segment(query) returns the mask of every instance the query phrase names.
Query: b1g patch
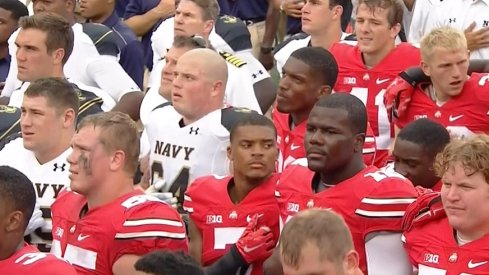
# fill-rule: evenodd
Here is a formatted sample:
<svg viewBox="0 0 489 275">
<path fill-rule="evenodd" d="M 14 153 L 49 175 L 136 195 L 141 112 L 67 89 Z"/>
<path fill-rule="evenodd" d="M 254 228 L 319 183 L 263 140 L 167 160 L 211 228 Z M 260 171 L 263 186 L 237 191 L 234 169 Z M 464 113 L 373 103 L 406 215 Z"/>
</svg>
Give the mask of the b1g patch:
<svg viewBox="0 0 489 275">
<path fill-rule="evenodd" d="M 238 57 L 230 53 L 221 51 L 219 53 L 226 61 L 239 68 L 247 64 L 247 63 Z"/>
</svg>

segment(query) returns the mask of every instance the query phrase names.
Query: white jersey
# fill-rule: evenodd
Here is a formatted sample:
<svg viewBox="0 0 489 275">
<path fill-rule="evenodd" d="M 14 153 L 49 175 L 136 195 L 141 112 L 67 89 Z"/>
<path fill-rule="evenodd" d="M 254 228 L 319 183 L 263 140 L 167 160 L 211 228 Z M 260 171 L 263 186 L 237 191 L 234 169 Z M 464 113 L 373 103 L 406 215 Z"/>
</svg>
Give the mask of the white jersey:
<svg viewBox="0 0 489 275">
<path fill-rule="evenodd" d="M 246 67 L 251 78 L 253 84 L 270 77 L 269 73 L 257 59 L 252 55 L 251 43 L 249 39 L 249 33 L 247 30 L 246 25 L 236 18 L 229 16 L 221 16 L 217 21 L 215 26 L 209 35 L 209 40 L 212 46 L 216 50 L 231 53 L 242 59 L 247 63 Z M 174 17 L 166 19 L 153 33 L 152 36 L 153 61 L 154 65 L 149 80 L 149 86 L 159 85 L 161 76 L 161 71 L 164 66 L 164 58 L 168 50 L 173 45 L 174 31 Z M 243 32 L 247 32 L 248 40 L 243 38 L 237 39 L 233 39 Z M 248 41 L 249 47 L 247 45 Z M 244 35 L 239 36 L 243 37 Z"/>
<path fill-rule="evenodd" d="M 449 0 L 438 9 L 436 9 L 434 22 L 432 27 L 427 26 L 427 32 L 434 28 L 445 26 L 449 26 L 457 29 L 463 32 L 471 23 L 476 22 L 475 31 L 480 29 L 489 27 L 489 0 Z M 481 49 L 470 52 L 470 59 L 489 59 L 489 46 Z"/>
<path fill-rule="evenodd" d="M 286 40 L 281 43 L 275 50 L 273 54 L 274 58 L 276 61 L 276 68 L 282 78 L 282 69 L 285 64 L 292 53 L 298 49 L 310 46 L 311 36 L 305 33 L 299 33 L 292 36 Z M 340 40 L 344 40 L 349 34 L 343 32 Z"/>
<path fill-rule="evenodd" d="M 73 50 L 64 67 L 65 76 L 76 82 L 80 82 L 86 85 L 100 88 L 112 97 L 114 101 L 118 101 L 125 94 L 132 91 L 141 91 L 137 85 L 123 69 L 118 62 L 117 58 L 118 50 L 115 43 L 111 44 L 110 35 L 99 37 L 104 30 L 100 24 L 94 24 L 90 23 L 82 24 L 77 23 L 72 26 L 74 33 L 74 45 Z M 3 92 L 1 96 L 11 96 L 12 92 L 17 89 L 22 85 L 21 81 L 17 79 L 17 65 L 16 58 L 12 58 L 9 72 Z M 15 43 L 19 30 L 18 30 L 11 35 L 8 41 L 10 55 L 14 57 L 17 50 Z M 98 37 L 100 41 L 93 41 Z M 107 42 L 101 41 L 107 38 Z"/>
<path fill-rule="evenodd" d="M 412 18 L 407 35 L 408 41 L 413 44 L 419 44 L 422 38 L 425 34 L 429 32 L 428 28 L 430 28 L 433 26 L 435 19 L 435 14 L 436 10 L 440 8 L 443 3 L 447 3 L 447 1 L 439 0 L 416 0 L 413 9 L 412 14 Z"/>
<path fill-rule="evenodd" d="M 174 193 L 179 198 L 179 202 L 183 202 L 183 195 L 189 184 L 198 177 L 213 174 L 226 176 L 230 174 L 229 167 L 230 163 L 227 157 L 226 151 L 229 144 L 229 133 L 232 126 L 243 114 L 251 111 L 234 108 L 226 108 L 213 111 L 194 123 L 182 126 L 183 122 L 182 116 L 168 103 L 155 109 L 151 114 L 145 130 L 150 146 L 149 161 L 151 169 L 151 184 L 164 180 L 166 184 L 162 191 Z"/>
<path fill-rule="evenodd" d="M 85 102 L 80 97 L 91 98 L 97 97 L 102 99 L 101 109 L 106 112 L 111 110 L 115 106 L 116 102 L 112 98 L 110 95 L 96 87 L 91 87 L 79 82 L 73 82 L 69 80 L 69 81 L 81 90 L 81 95 L 79 95 L 80 100 L 80 108 L 82 108 Z M 22 104 L 25 91 L 29 87 L 30 83 L 25 81 L 19 88 L 13 91 L 10 97 L 9 106 L 12 106 L 20 108 Z"/>
<path fill-rule="evenodd" d="M 40 250 L 45 251 L 49 248 L 52 238 L 51 234 L 52 228 L 50 207 L 60 193 L 60 191 L 69 186 L 70 182 L 69 177 L 69 165 L 67 158 L 73 149 L 69 148 L 54 159 L 43 164 L 38 162 L 33 152 L 24 148 L 22 137 L 17 137 L 6 144 L 0 151 L 0 165 L 5 165 L 10 166 L 18 170 L 24 174 L 31 180 L 34 185 L 37 197 L 36 203 L 41 207 L 42 215 L 45 220 L 44 226 L 31 235 L 31 243 L 38 245 Z"/>
</svg>

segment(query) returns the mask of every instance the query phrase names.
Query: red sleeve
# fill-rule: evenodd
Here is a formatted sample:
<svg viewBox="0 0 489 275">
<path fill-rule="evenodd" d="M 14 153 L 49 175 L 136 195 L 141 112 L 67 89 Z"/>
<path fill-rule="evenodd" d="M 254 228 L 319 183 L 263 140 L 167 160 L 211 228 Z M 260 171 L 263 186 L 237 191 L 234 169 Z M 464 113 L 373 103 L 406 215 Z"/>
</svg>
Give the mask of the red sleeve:
<svg viewBox="0 0 489 275">
<path fill-rule="evenodd" d="M 113 242 L 113 246 L 110 250 L 112 265 L 120 256 L 128 254 L 139 255 L 143 255 L 149 252 L 160 249 L 175 250 L 181 250 L 186 253 L 188 250 L 188 246 L 185 226 L 178 212 L 165 203 L 150 198 L 147 202 L 129 209 L 126 213 L 125 218 L 121 224 L 115 226 L 115 238 Z"/>
<path fill-rule="evenodd" d="M 374 164 L 374 162 L 376 154 L 376 141 L 374 133 L 371 127 L 369 122 L 367 126 L 367 131 L 363 148 L 363 155 L 364 163 L 369 166 Z"/>
<path fill-rule="evenodd" d="M 74 267 L 66 261 L 59 259 L 52 255 L 50 255 L 44 260 L 40 261 L 35 265 L 33 267 L 33 274 L 48 275 L 78 275 Z"/>
<path fill-rule="evenodd" d="M 385 231 L 402 232 L 402 220 L 407 208 L 416 198 L 417 194 L 411 182 L 403 178 L 394 176 L 390 176 L 381 171 L 371 173 L 372 179 L 377 181 L 377 187 L 364 197 L 355 211 L 356 214 L 364 218 L 364 235 L 374 232 Z"/>
</svg>

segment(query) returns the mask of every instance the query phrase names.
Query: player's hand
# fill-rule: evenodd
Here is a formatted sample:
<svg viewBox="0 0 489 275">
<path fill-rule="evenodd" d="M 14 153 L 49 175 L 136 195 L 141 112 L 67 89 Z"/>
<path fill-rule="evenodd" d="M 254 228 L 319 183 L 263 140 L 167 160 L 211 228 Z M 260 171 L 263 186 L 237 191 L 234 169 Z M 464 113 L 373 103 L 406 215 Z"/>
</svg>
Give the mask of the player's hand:
<svg viewBox="0 0 489 275">
<path fill-rule="evenodd" d="M 158 180 L 152 185 L 148 187 L 145 191 L 146 194 L 153 196 L 167 203 L 176 209 L 178 206 L 178 199 L 170 192 L 163 192 L 166 182 L 163 180 Z"/>
<path fill-rule="evenodd" d="M 475 31 L 476 24 L 477 23 L 473 22 L 464 30 L 464 32 L 467 42 L 468 49 L 472 51 L 477 50 L 483 48 L 489 47 L 489 27 L 485 27 L 478 29 L 480 30 Z"/>
<path fill-rule="evenodd" d="M 297 18 L 301 18 L 302 14 L 301 10 L 305 3 L 305 1 L 303 0 L 282 0 L 281 9 L 286 15 Z"/>
<path fill-rule="evenodd" d="M 407 74 L 402 73 L 397 77 L 396 77 L 392 83 L 388 86 L 384 95 L 384 103 L 386 107 L 388 116 L 390 122 L 392 122 L 403 115 L 408 107 L 415 89 L 415 86 L 412 85 L 413 82 L 409 79 Z"/>
<path fill-rule="evenodd" d="M 176 7 L 175 2 L 175 0 L 160 0 L 160 1 L 158 4 L 153 10 L 155 12 L 163 18 L 175 14 Z"/>
<path fill-rule="evenodd" d="M 418 193 L 418 197 L 416 201 L 409 205 L 406 210 L 405 215 L 403 219 L 403 231 L 410 231 L 414 225 L 415 226 L 422 225 L 431 220 L 440 218 L 445 216 L 445 212 L 443 210 L 443 206 L 441 202 L 440 192 L 435 192 L 430 189 L 428 189 L 417 186 L 416 190 Z"/>
<path fill-rule="evenodd" d="M 269 227 L 265 226 L 258 227 L 258 223 L 259 215 L 255 215 L 249 223 L 242 235 L 235 245 L 239 253 L 242 257 L 246 263 L 250 264 L 254 262 L 263 261 L 270 257 L 275 247 L 274 237 Z"/>
<path fill-rule="evenodd" d="M 265 68 L 267 70 L 269 70 L 273 68 L 274 64 L 274 60 L 272 52 L 265 54 L 261 52 L 260 51 L 258 59 Z"/>
</svg>

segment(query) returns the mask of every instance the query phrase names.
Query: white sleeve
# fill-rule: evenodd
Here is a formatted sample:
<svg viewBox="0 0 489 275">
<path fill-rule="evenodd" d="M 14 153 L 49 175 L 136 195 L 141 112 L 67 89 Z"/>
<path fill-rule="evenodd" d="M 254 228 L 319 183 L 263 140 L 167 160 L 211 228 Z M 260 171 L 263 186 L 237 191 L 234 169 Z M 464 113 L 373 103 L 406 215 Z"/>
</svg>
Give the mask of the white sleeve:
<svg viewBox="0 0 489 275">
<path fill-rule="evenodd" d="M 123 69 L 117 61 L 117 60 L 110 56 L 105 56 L 101 55 L 100 57 L 95 59 L 88 64 L 87 69 L 87 73 L 94 81 L 101 90 L 106 91 L 117 103 L 121 97 L 127 93 L 135 91 L 140 91 L 140 89 L 132 79 Z"/>
<path fill-rule="evenodd" d="M 403 247 L 401 239 L 401 233 L 385 232 L 375 232 L 367 235 L 365 245 L 367 265 L 368 273 L 376 275 L 411 275 L 413 268 L 409 261 L 406 253 Z"/>
<path fill-rule="evenodd" d="M 24 233 L 24 236 L 26 236 L 30 234 L 36 230 L 36 229 L 41 227 L 44 226 L 45 222 L 44 218 L 42 216 L 42 212 L 40 209 L 40 205 L 36 202 L 34 210 L 32 215 L 29 221 L 29 223 Z"/>
<path fill-rule="evenodd" d="M 247 62 L 249 72 L 252 79 L 253 83 L 254 84 L 262 80 L 270 77 L 270 74 L 268 72 L 261 63 L 260 61 L 253 56 L 251 51 L 245 50 L 237 52 L 234 55 L 242 59 Z"/>
<path fill-rule="evenodd" d="M 232 106 L 237 107 L 242 107 L 250 109 L 256 111 L 261 114 L 261 109 L 259 105 L 258 101 L 255 95 L 253 85 L 253 81 L 248 73 L 247 65 L 238 68 L 231 64 L 227 62 L 228 68 L 228 79 L 226 85 L 225 95 L 224 102 Z"/>
<path fill-rule="evenodd" d="M 21 83 L 22 82 L 18 80 L 17 75 L 18 72 L 16 60 L 16 54 L 17 48 L 15 44 L 15 41 L 19 31 L 19 29 L 12 34 L 8 40 L 8 48 L 11 59 L 9 71 L 5 83 L 5 85 L 1 94 L 1 96 L 5 96 L 10 97 L 13 91 L 19 87 L 20 87 Z"/>
</svg>

